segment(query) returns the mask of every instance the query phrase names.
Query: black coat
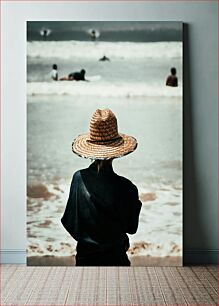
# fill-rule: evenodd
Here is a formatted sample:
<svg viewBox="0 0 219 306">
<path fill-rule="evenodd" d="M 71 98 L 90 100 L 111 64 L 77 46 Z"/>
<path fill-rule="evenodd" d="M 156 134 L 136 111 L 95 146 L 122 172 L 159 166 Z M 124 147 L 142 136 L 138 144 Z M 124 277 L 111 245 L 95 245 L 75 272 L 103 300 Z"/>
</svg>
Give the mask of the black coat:
<svg viewBox="0 0 219 306">
<path fill-rule="evenodd" d="M 128 236 L 125 233 L 133 234 L 137 231 L 139 214 L 142 205 L 138 197 L 138 191 L 136 186 L 132 182 L 125 178 L 116 174 L 111 167 L 97 172 L 97 167 L 94 162 L 87 169 L 79 170 L 73 176 L 68 200 L 64 214 L 61 220 L 63 225 L 73 238 L 78 241 L 77 248 L 77 253 L 83 255 L 101 252 L 107 252 L 110 250 L 116 250 L 127 251 L 129 244 Z"/>
</svg>

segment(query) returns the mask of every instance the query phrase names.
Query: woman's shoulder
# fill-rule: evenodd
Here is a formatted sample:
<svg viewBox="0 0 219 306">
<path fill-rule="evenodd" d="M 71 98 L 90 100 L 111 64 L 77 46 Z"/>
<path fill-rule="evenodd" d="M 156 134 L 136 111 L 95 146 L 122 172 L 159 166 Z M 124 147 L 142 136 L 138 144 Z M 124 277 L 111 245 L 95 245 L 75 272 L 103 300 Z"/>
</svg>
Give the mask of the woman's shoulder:
<svg viewBox="0 0 219 306">
<path fill-rule="evenodd" d="M 117 174 L 116 175 L 119 186 L 122 186 L 126 191 L 128 190 L 133 191 L 137 191 L 137 187 L 136 186 L 132 181 L 125 177 L 121 176 Z"/>
<path fill-rule="evenodd" d="M 89 168 L 85 168 L 77 170 L 73 173 L 72 180 L 74 181 L 78 180 L 77 181 L 84 178 L 84 176 L 86 176 L 89 172 Z"/>
<path fill-rule="evenodd" d="M 85 172 L 90 168 L 84 168 L 76 170 L 73 174 L 73 177 L 77 177 L 81 176 L 81 174 Z"/>
<path fill-rule="evenodd" d="M 82 169 L 78 170 L 73 173 L 72 179 L 72 183 L 73 181 L 75 183 L 80 181 L 81 179 L 81 172 L 84 170 Z"/>
</svg>

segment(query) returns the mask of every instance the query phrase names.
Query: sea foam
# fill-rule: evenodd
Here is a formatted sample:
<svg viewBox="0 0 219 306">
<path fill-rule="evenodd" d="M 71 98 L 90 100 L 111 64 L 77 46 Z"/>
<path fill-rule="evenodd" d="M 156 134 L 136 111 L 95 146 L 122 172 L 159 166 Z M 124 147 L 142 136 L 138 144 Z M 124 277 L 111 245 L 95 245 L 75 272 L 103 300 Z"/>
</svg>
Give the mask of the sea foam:
<svg viewBox="0 0 219 306">
<path fill-rule="evenodd" d="M 182 185 L 166 185 L 158 184 L 149 186 L 139 186 L 139 191 L 140 197 L 144 194 L 153 192 L 157 197 L 142 202 L 142 207 L 139 220 L 139 226 L 136 235 L 129 235 L 130 243 L 129 255 L 145 255 L 162 257 L 165 256 L 182 256 Z M 67 201 L 69 190 L 68 182 L 63 180 L 59 183 L 44 185 L 52 197 L 45 199 L 41 193 L 38 198 L 30 196 L 28 198 L 27 226 L 28 240 L 28 256 L 43 255 L 70 256 L 76 254 L 76 242 L 66 231 L 61 223 L 61 218 L 64 212 Z M 39 189 L 37 185 L 31 187 Z"/>
<path fill-rule="evenodd" d="M 163 83 L 163 87 L 161 84 L 152 84 L 148 85 L 143 83 L 130 83 L 110 84 L 104 81 L 98 82 L 72 82 L 61 81 L 59 82 L 33 82 L 27 83 L 27 95 L 71 95 L 75 97 L 86 96 L 113 97 L 127 97 L 125 98 L 134 97 L 182 97 L 182 87 L 166 87 Z"/>
<path fill-rule="evenodd" d="M 75 58 L 80 59 L 98 59 L 105 54 L 112 60 L 117 58 L 126 60 L 135 58 L 139 60 L 150 58 L 161 59 L 165 59 L 182 58 L 182 42 L 156 42 L 150 43 L 116 42 L 101 42 L 67 41 L 48 41 L 44 42 L 40 41 L 35 41 L 33 42 L 27 42 L 27 56 L 35 58 L 45 58 L 49 59 L 54 58 L 59 58 L 63 60 L 67 60 Z"/>
</svg>

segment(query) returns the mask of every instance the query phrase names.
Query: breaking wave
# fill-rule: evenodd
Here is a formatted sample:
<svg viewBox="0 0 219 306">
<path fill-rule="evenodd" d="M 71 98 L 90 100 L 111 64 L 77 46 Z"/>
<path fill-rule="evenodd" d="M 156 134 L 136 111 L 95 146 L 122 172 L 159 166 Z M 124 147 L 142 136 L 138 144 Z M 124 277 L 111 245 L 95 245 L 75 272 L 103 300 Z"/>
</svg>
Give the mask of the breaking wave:
<svg viewBox="0 0 219 306">
<path fill-rule="evenodd" d="M 176 42 L 168 42 L 138 43 L 138 44 L 131 42 L 117 42 L 116 44 L 111 42 L 104 42 L 98 43 L 79 41 L 48 41 L 44 42 L 40 41 L 35 41 L 33 42 L 27 42 L 27 56 L 33 58 L 44 58 L 48 59 L 55 58 L 59 58 L 63 60 L 76 59 L 74 58 L 82 59 L 97 59 L 101 57 L 105 54 L 112 59 L 116 59 L 117 58 L 127 60 L 135 58 L 139 60 L 150 58 L 157 59 L 165 59 L 182 58 L 182 43 Z"/>
<path fill-rule="evenodd" d="M 88 96 L 111 97 L 127 97 L 125 98 L 134 97 L 182 97 L 182 87 L 171 88 L 155 84 L 154 85 L 136 84 L 137 83 L 131 84 L 112 84 L 101 82 L 90 82 L 88 83 L 82 82 L 31 82 L 27 84 L 27 94 L 32 96 L 39 95 L 70 95 L 75 97 Z"/>
</svg>

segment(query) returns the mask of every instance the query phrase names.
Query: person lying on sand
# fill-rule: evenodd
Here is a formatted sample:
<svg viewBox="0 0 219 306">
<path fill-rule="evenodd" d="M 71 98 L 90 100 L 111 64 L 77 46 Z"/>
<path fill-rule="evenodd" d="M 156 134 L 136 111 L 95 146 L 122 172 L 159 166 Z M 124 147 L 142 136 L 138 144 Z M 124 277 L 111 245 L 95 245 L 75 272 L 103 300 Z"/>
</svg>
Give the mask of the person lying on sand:
<svg viewBox="0 0 219 306">
<path fill-rule="evenodd" d="M 58 80 L 62 81 L 66 80 L 69 81 L 74 81 L 72 80 L 79 81 L 89 81 L 85 79 L 85 75 L 86 71 L 83 69 L 79 72 L 73 72 L 71 73 L 67 76 L 63 77 Z"/>
</svg>

